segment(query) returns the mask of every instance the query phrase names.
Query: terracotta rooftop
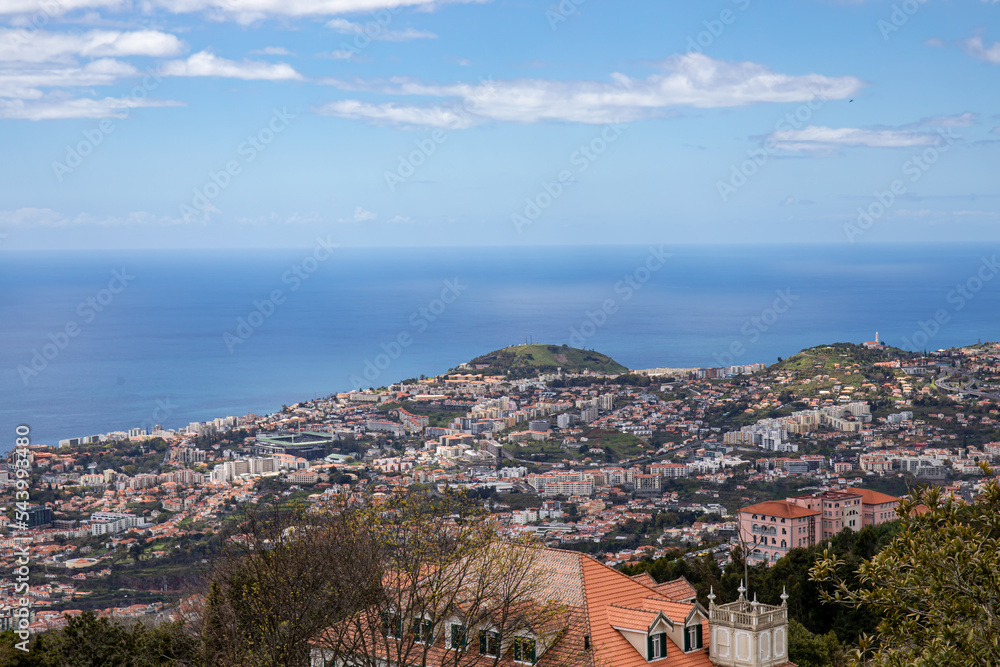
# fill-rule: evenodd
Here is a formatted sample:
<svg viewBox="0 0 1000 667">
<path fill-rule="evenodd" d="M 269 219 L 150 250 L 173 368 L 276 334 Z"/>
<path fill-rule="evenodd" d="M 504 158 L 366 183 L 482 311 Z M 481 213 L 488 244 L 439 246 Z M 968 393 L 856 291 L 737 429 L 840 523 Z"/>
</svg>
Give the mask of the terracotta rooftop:
<svg viewBox="0 0 1000 667">
<path fill-rule="evenodd" d="M 632 575 L 630 578 L 635 581 L 654 589 L 658 584 L 652 576 L 647 572 L 643 572 L 636 575 Z"/>
<path fill-rule="evenodd" d="M 788 518 L 796 518 L 819 515 L 820 511 L 812 510 L 784 501 L 765 501 L 738 510 L 740 514 L 760 514 Z"/>
<path fill-rule="evenodd" d="M 682 576 L 677 579 L 660 584 L 655 586 L 654 589 L 663 596 L 672 600 L 681 601 L 695 598 L 697 594 L 693 586 Z"/>
<path fill-rule="evenodd" d="M 872 490 L 862 489 L 862 504 L 878 504 L 894 502 L 898 502 L 900 498 Z"/>
</svg>

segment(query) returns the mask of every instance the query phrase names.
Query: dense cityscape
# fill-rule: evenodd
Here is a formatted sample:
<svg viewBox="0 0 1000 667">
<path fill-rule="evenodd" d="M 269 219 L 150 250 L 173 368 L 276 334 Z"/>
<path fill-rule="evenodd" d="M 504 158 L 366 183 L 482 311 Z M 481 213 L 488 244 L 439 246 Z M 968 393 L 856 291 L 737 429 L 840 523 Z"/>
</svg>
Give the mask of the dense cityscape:
<svg viewBox="0 0 1000 667">
<path fill-rule="evenodd" d="M 67 617 L 90 610 L 112 618 L 171 618 L 197 597 L 197 575 L 208 567 L 220 537 L 240 509 L 273 497 L 319 507 L 341 500 L 371 502 L 425 488 L 439 494 L 461 489 L 480 501 L 510 540 L 529 535 L 548 546 L 582 551 L 615 568 L 687 553 L 688 559 L 709 556 L 723 567 L 742 546 L 751 565 L 776 562 L 794 548 L 814 546 L 842 531 L 896 521 L 898 500 L 917 484 L 932 484 L 961 502 L 974 503 L 985 481 L 982 464 L 1000 459 L 1000 344 L 987 343 L 917 355 L 874 342 L 814 347 L 774 364 L 695 369 L 661 368 L 605 373 L 570 362 L 570 369 L 528 362 L 495 376 L 499 357 L 567 359 L 566 351 L 587 356 L 586 351 L 541 345 L 515 346 L 461 365 L 440 376 L 333 395 L 288 406 L 270 415 L 228 416 L 179 428 L 138 429 L 28 445 L 28 503 L 14 502 L 21 464 L 12 454 L 0 474 L 5 493 L 3 567 L 10 572 L 26 551 L 33 566 L 27 591 L 7 577 L 0 584 L 0 629 L 16 627 L 19 598 L 30 597 L 30 632 L 39 633 L 66 625 Z"/>
</svg>

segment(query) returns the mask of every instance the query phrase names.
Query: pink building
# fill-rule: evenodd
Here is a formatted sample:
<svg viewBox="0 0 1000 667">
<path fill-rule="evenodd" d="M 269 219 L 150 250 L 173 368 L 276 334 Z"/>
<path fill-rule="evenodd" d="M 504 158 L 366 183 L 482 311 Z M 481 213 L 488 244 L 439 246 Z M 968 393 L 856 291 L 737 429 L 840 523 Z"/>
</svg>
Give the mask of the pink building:
<svg viewBox="0 0 1000 667">
<path fill-rule="evenodd" d="M 747 545 L 748 559 L 751 564 L 763 562 L 771 564 L 787 554 L 791 548 L 808 546 L 817 543 L 816 533 L 821 529 L 822 512 L 784 501 L 766 501 L 739 510 L 739 531 L 742 542 Z"/>
<path fill-rule="evenodd" d="M 789 498 L 784 501 L 766 501 L 739 510 L 739 534 L 748 551 L 750 564 L 763 562 L 772 564 L 796 547 L 809 547 L 834 536 L 846 527 L 856 532 L 869 525 L 879 525 L 896 519 L 896 508 L 900 502 L 898 498 L 871 490 L 860 489 L 818 492 Z"/>
<path fill-rule="evenodd" d="M 817 532 L 817 541 L 833 537 L 844 528 L 850 528 L 855 531 L 859 531 L 863 526 L 862 501 L 862 494 L 858 491 L 825 491 L 788 498 L 787 502 L 809 509 L 813 509 L 822 513 L 822 530 Z"/>
<path fill-rule="evenodd" d="M 900 502 L 900 498 L 874 491 L 861 489 L 864 526 L 873 525 L 877 526 L 897 519 L 896 510 Z"/>
</svg>

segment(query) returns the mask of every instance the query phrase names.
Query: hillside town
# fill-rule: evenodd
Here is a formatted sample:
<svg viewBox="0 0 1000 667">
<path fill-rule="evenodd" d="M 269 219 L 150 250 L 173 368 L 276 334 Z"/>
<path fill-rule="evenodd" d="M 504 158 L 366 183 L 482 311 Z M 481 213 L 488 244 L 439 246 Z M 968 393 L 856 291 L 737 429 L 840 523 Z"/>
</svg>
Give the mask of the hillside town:
<svg viewBox="0 0 1000 667">
<path fill-rule="evenodd" d="M 0 516 L 3 571 L 13 572 L 20 557 L 32 563 L 27 592 L 10 576 L 0 579 L 0 630 L 12 627 L 19 598 L 30 597 L 30 631 L 43 632 L 88 609 L 115 618 L 157 616 L 185 597 L 185 577 L 208 565 L 215 542 L 239 507 L 272 498 L 294 499 L 318 508 L 336 501 L 371 502 L 421 486 L 439 493 L 461 490 L 480 500 L 510 537 L 532 535 L 547 546 L 580 550 L 613 567 L 680 551 L 726 563 L 738 546 L 752 563 L 774 563 L 794 548 L 814 545 L 841 532 L 894 521 L 899 498 L 916 484 L 934 484 L 961 502 L 971 502 L 981 490 L 985 465 L 1000 461 L 1000 344 L 990 343 L 917 355 L 875 343 L 815 347 L 775 364 L 696 369 L 655 368 L 616 374 L 558 369 L 519 379 L 481 373 L 488 368 L 464 364 L 444 375 L 338 394 L 288 406 L 270 415 L 229 416 L 176 428 L 137 429 L 28 445 L 27 465 L 12 455 L 0 471 L 5 511 Z M 27 480 L 28 501 L 14 497 Z"/>
</svg>

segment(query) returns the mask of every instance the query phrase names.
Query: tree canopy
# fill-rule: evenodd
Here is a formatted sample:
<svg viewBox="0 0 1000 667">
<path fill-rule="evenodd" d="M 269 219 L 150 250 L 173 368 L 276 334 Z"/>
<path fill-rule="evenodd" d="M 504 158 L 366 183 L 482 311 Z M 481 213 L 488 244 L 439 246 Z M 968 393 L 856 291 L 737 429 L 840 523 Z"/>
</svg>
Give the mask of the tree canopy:
<svg viewBox="0 0 1000 667">
<path fill-rule="evenodd" d="M 876 614 L 880 619 L 874 634 L 863 636 L 854 657 L 854 664 L 876 667 L 949 665 L 954 666 L 1000 665 L 1000 485 L 995 478 L 986 482 L 982 494 L 971 505 L 953 499 L 938 487 L 917 488 L 899 505 L 900 529 L 882 551 L 861 562 L 854 574 L 839 555 L 825 550 L 810 572 L 813 580 L 832 584 L 832 590 L 821 590 L 824 599 Z"/>
</svg>

